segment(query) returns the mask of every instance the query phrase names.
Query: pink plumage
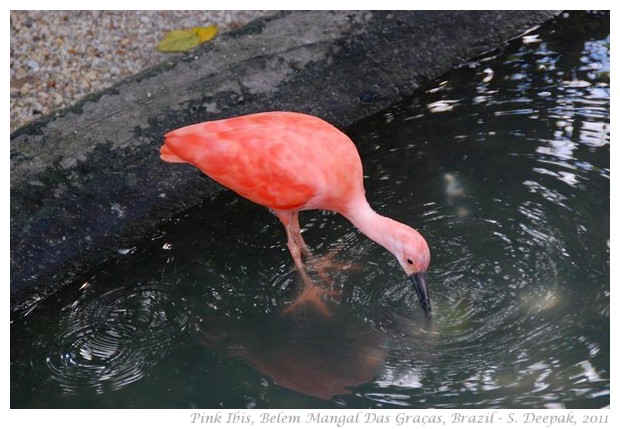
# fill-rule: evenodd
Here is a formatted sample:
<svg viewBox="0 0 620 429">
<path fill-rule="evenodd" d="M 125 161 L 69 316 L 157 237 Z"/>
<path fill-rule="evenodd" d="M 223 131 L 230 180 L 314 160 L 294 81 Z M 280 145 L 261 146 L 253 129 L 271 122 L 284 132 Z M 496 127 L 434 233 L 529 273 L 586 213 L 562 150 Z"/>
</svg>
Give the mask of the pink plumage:
<svg viewBox="0 0 620 429">
<path fill-rule="evenodd" d="M 307 287 L 292 307 L 309 300 L 317 304 L 322 311 L 329 313 L 319 297 L 322 290 L 314 285 L 306 273 L 301 257 L 311 255 L 300 233 L 298 214 L 299 210 L 320 209 L 338 212 L 347 218 L 362 232 L 393 254 L 412 281 L 426 315 L 430 319 L 431 309 L 426 282 L 426 272 L 431 259 L 428 245 L 421 235 L 413 228 L 378 214 L 371 209 L 365 197 L 361 160 L 354 144 L 344 133 L 322 119 L 309 115 L 291 112 L 266 112 L 191 125 L 169 132 L 161 149 L 161 157 L 164 161 L 190 163 L 219 183 L 251 201 L 265 206 L 274 211 L 286 228 L 289 249 Z"/>
</svg>

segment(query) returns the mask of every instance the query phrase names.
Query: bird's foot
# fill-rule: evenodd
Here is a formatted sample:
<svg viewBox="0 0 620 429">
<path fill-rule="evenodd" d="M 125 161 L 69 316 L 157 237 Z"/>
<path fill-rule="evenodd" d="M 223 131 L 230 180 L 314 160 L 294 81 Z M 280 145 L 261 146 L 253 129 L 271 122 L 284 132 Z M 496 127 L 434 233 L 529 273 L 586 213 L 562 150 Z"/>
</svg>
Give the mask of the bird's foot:
<svg viewBox="0 0 620 429">
<path fill-rule="evenodd" d="M 327 317 L 331 315 L 331 312 L 321 297 L 326 296 L 340 296 L 342 292 L 335 290 L 327 290 L 311 284 L 306 286 L 299 296 L 295 299 L 293 303 L 286 308 L 283 313 L 288 314 L 293 312 L 299 308 L 309 304 L 313 306 L 322 314 Z"/>
<path fill-rule="evenodd" d="M 338 272 L 346 270 L 359 270 L 360 268 L 357 264 L 339 262 L 334 260 L 334 256 L 338 253 L 338 249 L 334 249 L 329 254 L 320 257 L 312 256 L 307 259 L 306 264 L 307 266 L 317 273 L 326 284 L 333 284 L 333 278 L 327 271 Z"/>
</svg>

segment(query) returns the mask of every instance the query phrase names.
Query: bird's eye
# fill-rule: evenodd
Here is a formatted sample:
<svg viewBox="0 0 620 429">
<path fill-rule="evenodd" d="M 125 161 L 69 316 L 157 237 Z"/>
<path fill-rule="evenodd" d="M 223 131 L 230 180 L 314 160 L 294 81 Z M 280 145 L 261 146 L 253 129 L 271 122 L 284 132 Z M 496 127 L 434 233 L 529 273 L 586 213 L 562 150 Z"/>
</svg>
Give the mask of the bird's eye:
<svg viewBox="0 0 620 429">
<path fill-rule="evenodd" d="M 407 263 L 409 264 L 413 264 L 413 261 L 411 259 L 407 259 Z"/>
</svg>

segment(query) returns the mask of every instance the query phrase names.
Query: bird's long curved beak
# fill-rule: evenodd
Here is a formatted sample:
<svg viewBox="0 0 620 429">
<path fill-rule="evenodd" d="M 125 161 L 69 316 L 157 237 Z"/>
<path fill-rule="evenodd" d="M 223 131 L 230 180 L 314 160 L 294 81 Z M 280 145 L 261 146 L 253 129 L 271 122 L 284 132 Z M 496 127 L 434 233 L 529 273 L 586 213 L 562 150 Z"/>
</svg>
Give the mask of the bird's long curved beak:
<svg viewBox="0 0 620 429">
<path fill-rule="evenodd" d="M 425 313 L 425 317 L 427 321 L 430 321 L 432 317 L 432 311 L 430 299 L 427 286 L 426 276 L 426 272 L 419 272 L 411 275 L 410 278 L 413 284 L 415 290 L 419 299 L 420 304 Z"/>
</svg>

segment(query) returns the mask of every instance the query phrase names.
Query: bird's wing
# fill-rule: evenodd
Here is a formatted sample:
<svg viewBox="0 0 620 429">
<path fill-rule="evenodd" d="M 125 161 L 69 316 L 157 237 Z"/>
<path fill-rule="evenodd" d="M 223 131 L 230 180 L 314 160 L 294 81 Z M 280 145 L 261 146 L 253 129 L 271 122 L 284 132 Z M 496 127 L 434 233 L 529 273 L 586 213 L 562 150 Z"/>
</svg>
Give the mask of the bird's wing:
<svg viewBox="0 0 620 429">
<path fill-rule="evenodd" d="M 253 201 L 274 209 L 284 210 L 307 208 L 308 202 L 330 192 L 337 184 L 334 178 L 341 169 L 348 174 L 356 173 L 346 166 L 350 158 L 359 160 L 356 150 L 348 138 L 334 127 L 315 117 L 294 113 L 272 112 L 198 124 L 183 128 L 167 134 L 162 156 L 166 156 L 172 160 L 180 159 L 194 165 L 216 181 Z"/>
</svg>

